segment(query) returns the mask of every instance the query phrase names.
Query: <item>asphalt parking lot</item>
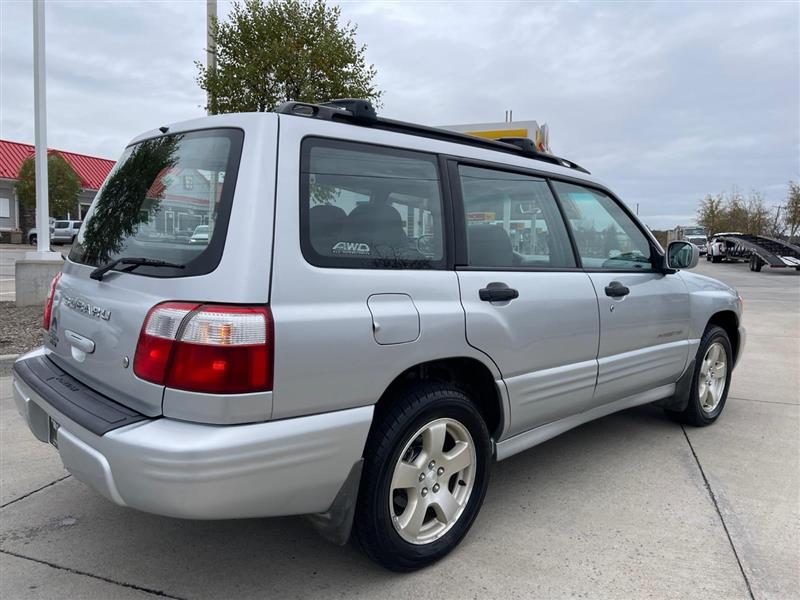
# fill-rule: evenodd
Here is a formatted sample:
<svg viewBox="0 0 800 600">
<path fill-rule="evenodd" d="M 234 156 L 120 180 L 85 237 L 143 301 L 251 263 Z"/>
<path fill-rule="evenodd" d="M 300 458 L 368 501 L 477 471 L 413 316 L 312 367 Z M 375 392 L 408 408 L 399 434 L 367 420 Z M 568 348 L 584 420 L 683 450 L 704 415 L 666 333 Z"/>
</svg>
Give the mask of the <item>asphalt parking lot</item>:
<svg viewBox="0 0 800 600">
<path fill-rule="evenodd" d="M 7 598 L 245 598 L 661 598 L 800 598 L 800 273 L 775 271 L 750 272 L 745 264 L 712 265 L 703 261 L 697 270 L 737 286 L 745 300 L 746 350 L 734 376 L 726 411 L 715 425 L 705 429 L 681 428 L 652 406 L 629 410 L 583 426 L 527 452 L 496 465 L 486 502 L 469 536 L 455 552 L 433 567 L 408 575 L 393 574 L 376 567 L 351 547 L 340 548 L 323 541 L 302 518 L 214 522 L 184 521 L 158 517 L 116 507 L 64 472 L 55 449 L 34 440 L 15 410 L 9 377 L 0 377 L 0 597 Z"/>
</svg>

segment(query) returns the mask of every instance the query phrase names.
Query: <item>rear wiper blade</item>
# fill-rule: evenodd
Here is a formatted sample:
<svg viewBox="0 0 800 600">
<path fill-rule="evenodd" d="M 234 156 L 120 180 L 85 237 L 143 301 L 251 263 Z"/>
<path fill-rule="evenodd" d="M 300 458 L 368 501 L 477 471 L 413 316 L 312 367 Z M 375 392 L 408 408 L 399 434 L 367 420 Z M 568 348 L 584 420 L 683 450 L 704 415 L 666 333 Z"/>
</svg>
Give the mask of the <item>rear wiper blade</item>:
<svg viewBox="0 0 800 600">
<path fill-rule="evenodd" d="M 124 257 L 113 260 L 93 270 L 89 277 L 95 280 L 101 281 L 106 273 L 118 265 L 130 265 L 134 268 L 140 266 L 163 267 L 168 267 L 182 269 L 186 265 L 142 257 Z"/>
</svg>

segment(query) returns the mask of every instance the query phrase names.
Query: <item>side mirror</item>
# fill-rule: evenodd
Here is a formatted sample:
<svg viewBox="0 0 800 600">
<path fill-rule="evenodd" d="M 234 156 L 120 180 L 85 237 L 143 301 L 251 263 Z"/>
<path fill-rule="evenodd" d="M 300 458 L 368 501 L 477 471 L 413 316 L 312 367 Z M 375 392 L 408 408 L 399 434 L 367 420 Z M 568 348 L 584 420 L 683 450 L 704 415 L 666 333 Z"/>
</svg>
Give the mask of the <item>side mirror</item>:
<svg viewBox="0 0 800 600">
<path fill-rule="evenodd" d="M 668 244 L 666 256 L 666 265 L 668 269 L 692 269 L 698 264 L 699 258 L 699 248 L 693 244 L 685 241 L 674 241 Z"/>
</svg>

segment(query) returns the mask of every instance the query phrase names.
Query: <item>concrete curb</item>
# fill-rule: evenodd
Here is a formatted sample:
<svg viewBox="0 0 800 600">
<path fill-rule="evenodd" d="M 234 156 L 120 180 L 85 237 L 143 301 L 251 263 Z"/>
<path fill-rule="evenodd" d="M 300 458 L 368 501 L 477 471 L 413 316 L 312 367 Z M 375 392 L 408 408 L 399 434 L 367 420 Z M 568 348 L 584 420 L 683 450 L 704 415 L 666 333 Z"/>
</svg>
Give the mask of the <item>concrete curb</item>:
<svg viewBox="0 0 800 600">
<path fill-rule="evenodd" d="M 7 354 L 5 355 L 0 355 L 0 376 L 6 376 L 11 374 L 11 371 L 14 361 L 21 355 L 17 354 Z"/>
</svg>

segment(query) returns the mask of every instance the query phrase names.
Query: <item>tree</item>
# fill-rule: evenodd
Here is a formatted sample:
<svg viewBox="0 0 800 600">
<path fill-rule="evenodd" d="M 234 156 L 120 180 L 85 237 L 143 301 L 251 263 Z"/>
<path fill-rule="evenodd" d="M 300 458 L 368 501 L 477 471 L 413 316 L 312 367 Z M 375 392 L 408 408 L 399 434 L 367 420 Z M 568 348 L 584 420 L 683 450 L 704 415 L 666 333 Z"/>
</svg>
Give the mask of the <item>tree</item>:
<svg viewBox="0 0 800 600">
<path fill-rule="evenodd" d="M 57 217 L 65 217 L 67 213 L 75 211 L 77 200 L 81 190 L 81 182 L 79 177 L 63 157 L 55 153 L 48 155 L 47 163 L 48 177 L 48 198 L 50 214 Z M 34 159 L 32 155 L 24 161 L 20 168 L 15 186 L 17 195 L 23 207 L 35 207 L 36 201 L 35 166 Z"/>
<path fill-rule="evenodd" d="M 792 240 L 800 228 L 800 185 L 798 182 L 790 181 L 785 210 L 784 215 L 784 221 L 789 230 L 789 239 Z"/>
<path fill-rule="evenodd" d="M 734 188 L 727 196 L 726 210 L 728 225 L 727 231 L 746 233 L 751 233 L 748 229 L 748 214 L 747 203 L 743 195 L 738 189 Z"/>
<path fill-rule="evenodd" d="M 365 61 L 366 46 L 357 44 L 355 38 L 357 27 L 349 23 L 339 26 L 340 7 L 328 7 L 323 0 L 239 0 L 234 3 L 228 20 L 224 22 L 216 20 L 212 23 L 211 34 L 216 56 L 216 69 L 211 70 L 196 60 L 198 85 L 211 97 L 209 110 L 212 114 L 274 110 L 280 103 L 289 100 L 316 102 L 345 97 L 380 99 L 381 93 L 374 85 L 375 67 Z"/>
<path fill-rule="evenodd" d="M 746 205 L 747 221 L 746 232 L 757 235 L 762 235 L 768 232 L 770 225 L 770 210 L 765 206 L 763 197 L 758 191 L 752 191 L 748 197 Z"/>
<path fill-rule="evenodd" d="M 726 210 L 724 204 L 724 194 L 718 194 L 714 196 L 709 194 L 702 200 L 698 209 L 697 221 L 698 225 L 704 227 L 706 231 L 710 235 L 714 233 L 726 230 L 728 223 Z"/>
<path fill-rule="evenodd" d="M 160 178 L 177 164 L 177 152 L 181 134 L 147 140 L 136 145 L 129 156 L 113 173 L 105 183 L 96 201 L 93 215 L 86 225 L 82 242 L 78 249 L 83 261 L 89 264 L 103 264 L 122 249 L 124 240 L 134 232 L 139 224 L 148 222 L 159 212 L 166 187 Z"/>
<path fill-rule="evenodd" d="M 769 237 L 778 238 L 783 236 L 786 230 L 783 211 L 782 212 L 783 206 L 774 206 L 770 214 L 770 219 L 769 226 L 767 230 Z"/>
</svg>

